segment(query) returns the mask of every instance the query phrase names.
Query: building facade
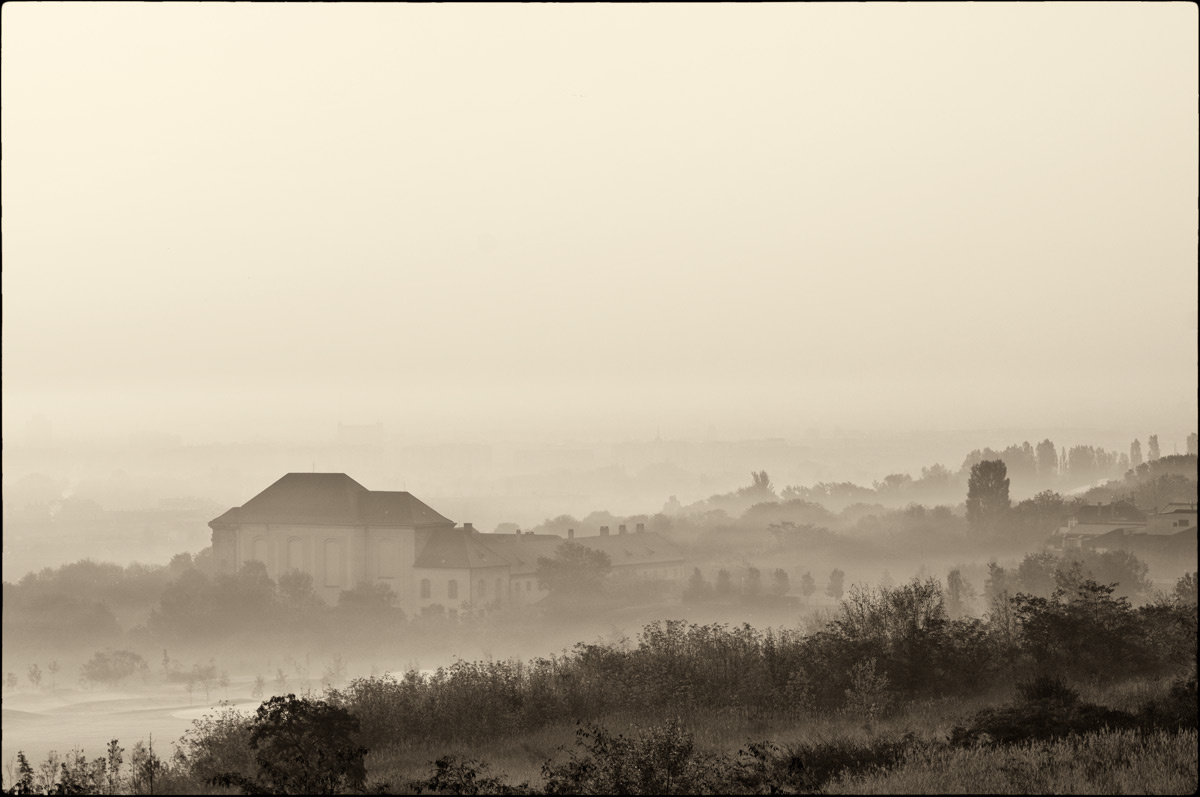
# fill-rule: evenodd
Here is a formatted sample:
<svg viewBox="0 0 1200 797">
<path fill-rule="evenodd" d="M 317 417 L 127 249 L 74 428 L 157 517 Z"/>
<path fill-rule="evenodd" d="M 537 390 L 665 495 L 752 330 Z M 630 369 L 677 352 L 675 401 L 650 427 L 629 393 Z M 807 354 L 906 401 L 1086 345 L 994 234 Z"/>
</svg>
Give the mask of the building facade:
<svg viewBox="0 0 1200 797">
<path fill-rule="evenodd" d="M 261 561 L 273 580 L 293 570 L 310 574 L 316 593 L 327 602 L 336 604 L 341 592 L 365 583 L 387 585 L 396 596 L 398 605 L 411 615 L 438 605 L 451 612 L 487 606 L 533 604 L 548 594 L 537 585 L 537 558 L 551 557 L 567 538 L 610 555 L 614 578 L 650 578 L 683 581 L 684 557 L 670 541 L 638 524 L 636 533 L 627 534 L 624 525 L 612 536 L 604 526 L 598 536 L 582 537 L 525 533 L 484 535 L 468 524 L 459 527 L 407 492 L 370 491 L 343 473 L 289 473 L 244 504 L 210 521 L 214 559 L 218 573 L 231 574 L 250 561 Z"/>
</svg>

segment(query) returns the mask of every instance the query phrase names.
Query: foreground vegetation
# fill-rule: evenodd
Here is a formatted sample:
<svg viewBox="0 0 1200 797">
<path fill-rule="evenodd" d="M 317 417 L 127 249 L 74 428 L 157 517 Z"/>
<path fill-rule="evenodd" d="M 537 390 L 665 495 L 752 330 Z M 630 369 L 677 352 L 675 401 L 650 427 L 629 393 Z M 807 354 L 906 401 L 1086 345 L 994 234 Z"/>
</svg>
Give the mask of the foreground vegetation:
<svg viewBox="0 0 1200 797">
<path fill-rule="evenodd" d="M 986 619 L 949 618 L 943 586 L 932 578 L 892 588 L 853 588 L 830 623 L 812 633 L 668 622 L 651 624 L 633 641 L 581 644 L 562 656 L 523 661 L 461 662 L 433 673 L 361 678 L 316 698 L 275 697 L 250 718 L 229 712 L 198 722 L 167 761 L 136 745 L 127 772 L 115 741 L 106 758 L 87 761 L 80 753 L 35 769 L 22 759 L 8 780 L 15 793 L 183 792 L 306 793 L 370 792 L 485 793 L 738 793 L 960 789 L 968 772 L 1004 772 L 990 790 L 1120 790 L 1137 781 L 1150 791 L 1191 792 L 1196 786 L 1196 605 L 1187 589 L 1136 609 L 1110 585 L 1099 584 L 1071 566 L 1055 570 L 1056 587 L 1048 598 L 1022 593 L 997 597 Z M 1077 763 L 1042 773 L 1035 764 L 1065 750 L 1076 750 Z M 1105 767 L 1083 765 L 1089 756 L 1109 762 Z"/>
</svg>

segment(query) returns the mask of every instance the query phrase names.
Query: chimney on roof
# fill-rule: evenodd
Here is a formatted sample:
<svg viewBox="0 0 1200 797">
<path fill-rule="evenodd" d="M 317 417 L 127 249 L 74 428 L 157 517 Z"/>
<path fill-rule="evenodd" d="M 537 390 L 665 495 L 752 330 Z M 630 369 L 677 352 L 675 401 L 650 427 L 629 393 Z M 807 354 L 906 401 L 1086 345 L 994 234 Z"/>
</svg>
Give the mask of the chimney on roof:
<svg viewBox="0 0 1200 797">
<path fill-rule="evenodd" d="M 567 538 L 569 539 L 573 539 L 575 534 L 575 529 L 571 528 L 567 530 Z"/>
<path fill-rule="evenodd" d="M 622 535 L 626 534 L 627 530 L 626 525 L 622 524 L 620 524 L 618 529 L 618 533 Z"/>
<path fill-rule="evenodd" d="M 609 536 L 609 526 L 600 526 L 600 536 Z"/>
<path fill-rule="evenodd" d="M 645 523 L 636 523 L 636 533 L 645 533 Z"/>
<path fill-rule="evenodd" d="M 472 523 L 468 522 L 464 522 L 463 526 L 464 530 L 470 531 L 474 531 L 474 528 Z"/>
</svg>

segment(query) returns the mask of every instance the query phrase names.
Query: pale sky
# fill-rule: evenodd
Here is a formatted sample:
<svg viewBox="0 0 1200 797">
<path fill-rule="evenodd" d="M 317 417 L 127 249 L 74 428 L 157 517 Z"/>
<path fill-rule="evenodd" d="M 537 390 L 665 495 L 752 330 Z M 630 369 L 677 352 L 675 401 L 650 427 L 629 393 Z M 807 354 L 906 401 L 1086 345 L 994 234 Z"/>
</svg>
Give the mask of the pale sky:
<svg viewBox="0 0 1200 797">
<path fill-rule="evenodd" d="M 330 432 L 337 422 L 376 422 L 446 438 L 534 435 L 697 436 L 713 425 L 730 435 L 782 436 L 804 428 L 986 428 L 1077 424 L 1189 430 L 1195 428 L 1197 289 L 1197 7 L 1190 3 L 1047 4 L 477 5 L 7 3 L 3 7 L 3 422 L 6 435 L 40 413 L 62 434 L 166 430 L 193 440 Z"/>
</svg>

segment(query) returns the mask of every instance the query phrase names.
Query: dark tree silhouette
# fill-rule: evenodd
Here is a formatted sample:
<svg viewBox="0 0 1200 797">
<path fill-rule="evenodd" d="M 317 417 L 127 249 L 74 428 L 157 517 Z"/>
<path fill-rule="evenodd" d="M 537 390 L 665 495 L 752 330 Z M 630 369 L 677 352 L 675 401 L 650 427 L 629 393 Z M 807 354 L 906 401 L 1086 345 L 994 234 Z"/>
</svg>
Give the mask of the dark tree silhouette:
<svg viewBox="0 0 1200 797">
<path fill-rule="evenodd" d="M 844 572 L 839 569 L 834 569 L 830 575 L 829 582 L 826 589 L 826 595 L 835 599 L 840 599 L 844 593 Z"/>
<path fill-rule="evenodd" d="M 537 578 L 540 587 L 548 590 L 552 593 L 581 595 L 599 592 L 602 584 L 611 569 L 611 558 L 606 552 L 593 550 L 576 542 L 567 541 L 558 546 L 553 557 L 537 557 Z"/>
<path fill-rule="evenodd" d="M 1010 508 L 1009 485 L 1006 466 L 1002 460 L 985 460 L 972 467 L 969 479 L 966 506 L 967 519 L 973 529 L 982 533 L 994 532 L 998 522 L 1006 515 Z"/>
<path fill-rule="evenodd" d="M 1054 443 L 1047 438 L 1037 445 L 1036 449 L 1037 469 L 1039 474 L 1044 478 L 1051 478 L 1057 476 L 1059 464 L 1056 448 Z"/>
<path fill-rule="evenodd" d="M 213 785 L 240 787 L 245 794 L 338 794 L 361 789 L 365 779 L 364 758 L 368 750 L 357 745 L 354 739 L 360 728 L 359 720 L 347 710 L 319 700 L 308 700 L 289 695 L 272 698 L 260 705 L 252 722 L 249 744 L 254 751 L 258 771 L 252 780 L 238 773 L 226 773 L 213 778 Z"/>
</svg>

